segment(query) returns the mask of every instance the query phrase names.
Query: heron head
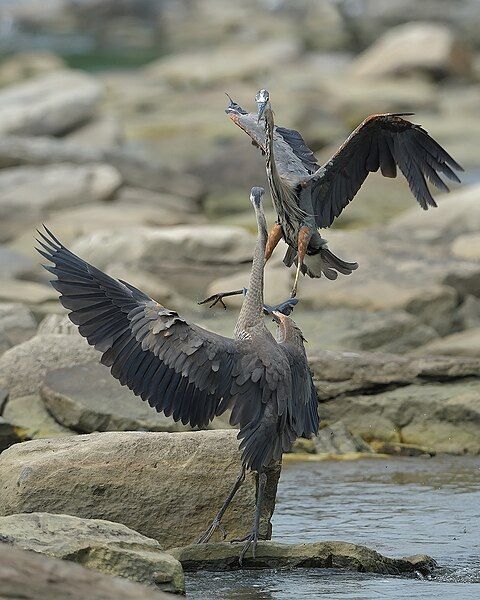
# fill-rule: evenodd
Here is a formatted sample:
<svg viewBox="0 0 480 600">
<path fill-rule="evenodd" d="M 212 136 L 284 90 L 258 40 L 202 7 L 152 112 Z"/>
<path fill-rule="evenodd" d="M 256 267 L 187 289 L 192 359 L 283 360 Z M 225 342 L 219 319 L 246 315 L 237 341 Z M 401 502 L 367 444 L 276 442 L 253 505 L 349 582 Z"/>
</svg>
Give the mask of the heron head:
<svg viewBox="0 0 480 600">
<path fill-rule="evenodd" d="M 262 203 L 262 199 L 265 192 L 264 188 L 260 187 L 252 187 L 251 189 L 250 196 L 250 200 L 255 208 L 259 208 L 260 207 Z"/>
<path fill-rule="evenodd" d="M 263 116 L 265 110 L 269 104 L 269 92 L 265 89 L 261 89 L 257 94 L 255 98 L 255 102 L 257 103 L 258 110 L 257 119 L 257 123 L 259 123 Z"/>
<path fill-rule="evenodd" d="M 279 311 L 272 311 L 273 320 L 277 323 L 277 341 L 281 342 L 288 341 L 293 343 L 300 347 L 303 347 L 303 343 L 306 341 L 300 329 L 293 319 Z"/>
</svg>

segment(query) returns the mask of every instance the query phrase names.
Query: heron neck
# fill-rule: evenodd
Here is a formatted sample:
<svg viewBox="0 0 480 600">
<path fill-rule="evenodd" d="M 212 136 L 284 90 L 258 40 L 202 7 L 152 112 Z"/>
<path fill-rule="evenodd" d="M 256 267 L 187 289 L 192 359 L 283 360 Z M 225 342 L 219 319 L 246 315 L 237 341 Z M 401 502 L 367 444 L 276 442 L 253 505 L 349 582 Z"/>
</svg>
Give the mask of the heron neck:
<svg viewBox="0 0 480 600">
<path fill-rule="evenodd" d="M 264 114 L 265 122 L 265 137 L 266 135 L 265 144 L 267 165 L 270 164 L 272 171 L 276 171 L 274 156 L 274 145 L 273 141 L 274 133 L 274 121 L 273 112 L 270 107 L 267 107 Z"/>
<path fill-rule="evenodd" d="M 263 320 L 263 299 L 264 277 L 265 249 L 268 235 L 265 217 L 263 213 L 260 209 L 256 209 L 258 235 L 253 257 L 252 267 L 249 280 L 248 290 L 244 299 L 237 323 L 237 327 L 252 326 Z"/>
</svg>

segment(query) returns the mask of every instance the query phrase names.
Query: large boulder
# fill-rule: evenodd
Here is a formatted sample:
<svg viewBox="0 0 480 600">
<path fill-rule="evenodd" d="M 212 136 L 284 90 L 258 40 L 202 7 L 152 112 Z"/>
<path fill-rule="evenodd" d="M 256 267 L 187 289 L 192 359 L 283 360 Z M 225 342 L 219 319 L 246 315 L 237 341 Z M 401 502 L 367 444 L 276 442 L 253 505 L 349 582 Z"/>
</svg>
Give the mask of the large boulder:
<svg viewBox="0 0 480 600">
<path fill-rule="evenodd" d="M 68 514 L 80 517 L 103 519 L 120 523 L 158 541 L 165 548 L 194 543 L 209 525 L 232 487 L 240 467 L 240 455 L 235 431 L 220 430 L 185 433 L 108 432 L 51 440 L 37 440 L 14 446 L 2 453 L 0 460 L 0 516 L 28 512 L 46 512 Z M 255 501 L 255 476 L 249 473 L 226 515 L 223 525 L 232 537 L 241 537 L 250 531 Z M 261 524 L 262 535 L 269 537 L 271 533 L 270 519 L 273 513 L 276 489 L 280 468 L 269 471 Z"/>
<path fill-rule="evenodd" d="M 415 353 L 424 354 L 443 355 L 466 356 L 480 358 L 480 326 L 474 328 L 449 335 L 430 342 L 414 350 Z"/>
<path fill-rule="evenodd" d="M 102 91 L 101 85 L 97 79 L 82 72 L 66 70 L 61 70 L 23 82 L 0 91 L 0 130 L 1 134 L 10 133 L 29 135 L 53 135 L 62 134 L 90 118 L 94 112 L 100 100 Z"/>
<path fill-rule="evenodd" d="M 27 281 L 14 279 L 3 279 L 0 288 L 0 302 L 11 304 L 15 304 L 22 303 L 35 314 L 44 314 L 48 312 L 64 312 L 63 308 L 58 301 L 58 295 L 51 286 L 31 281 Z"/>
<path fill-rule="evenodd" d="M 75 432 L 60 424 L 48 411 L 41 397 L 37 394 L 29 394 L 29 395 L 10 398 L 6 403 L 3 413 L 4 418 L 24 430 L 29 439 L 46 438 L 53 438 L 77 435 Z"/>
<path fill-rule="evenodd" d="M 0 172 L 0 220 L 3 225 L 0 229 L 0 235 L 5 239 L 11 239 L 15 233 L 20 232 L 25 227 L 46 219 L 49 213 L 56 210 L 109 199 L 122 181 L 117 169 L 105 164 L 82 165 L 58 164 L 40 167 L 28 166 L 5 169 Z"/>
<path fill-rule="evenodd" d="M 0 543 L 0 588 L 3 598 L 15 598 L 20 596 L 24 600 L 38 600 L 43 597 L 52 600 L 83 600 L 87 599 L 92 600 L 171 600 L 171 595 L 163 592 L 154 590 L 122 578 L 99 573 L 71 562 L 40 555 L 39 553 L 14 548 L 8 543 Z"/>
<path fill-rule="evenodd" d="M 59 424 L 83 433 L 91 433 L 97 431 L 124 431 L 143 430 L 172 432 L 177 431 L 187 431 L 191 429 L 157 412 L 110 375 L 109 369 L 100 364 L 90 363 L 49 371 L 46 375 L 41 390 L 41 395 L 46 407 Z"/>
<path fill-rule="evenodd" d="M 53 334 L 34 335 L 34 337 L 6 351 L 0 358 L 0 378 L 1 386 L 9 391 L 10 398 L 18 397 L 37 393 L 47 372 L 53 369 L 88 362 L 99 362 L 100 353 L 96 352 L 81 336 Z"/>
<path fill-rule="evenodd" d="M 451 76 L 466 75 L 471 71 L 472 57 L 463 40 L 451 29 L 446 25 L 438 23 L 418 22 L 413 22 L 398 26 L 387 31 L 369 48 L 354 60 L 352 67 L 353 73 L 359 77 L 371 78 L 392 77 L 416 74 L 428 75 L 435 78 Z"/>
<path fill-rule="evenodd" d="M 411 444 L 427 446 L 438 452 L 444 452 L 456 454 L 480 454 L 480 380 L 458 382 L 413 384 L 395 389 L 367 395 L 341 396 L 323 403 L 320 409 L 321 416 L 329 420 L 342 419 L 352 432 L 367 440 L 400 441 Z"/>
<path fill-rule="evenodd" d="M 170 592 L 181 593 L 185 591 L 184 580 L 181 564 L 169 554 L 163 552 L 159 543 L 136 532 L 121 524 L 102 520 L 90 519 L 83 519 L 67 515 L 43 513 L 30 513 L 0 517 L 0 533 L 12 546 L 79 563 L 88 568 L 111 575 L 116 575 Z"/>
<path fill-rule="evenodd" d="M 12 347 L 30 338 L 35 334 L 37 326 L 36 322 L 32 314 L 25 305 L 18 303 L 0 303 L 0 354 Z"/>
<path fill-rule="evenodd" d="M 241 568 L 268 568 L 272 569 L 293 568 L 330 568 L 350 571 L 367 572 L 394 575 L 408 574 L 412 575 L 418 572 L 425 576 L 431 574 L 436 566 L 435 560 L 425 555 L 418 555 L 405 558 L 390 558 L 364 546 L 340 541 L 329 541 L 295 544 L 285 544 L 277 542 L 259 541 L 257 548 L 257 555 L 254 560 L 249 553 L 240 567 L 238 562 L 239 544 L 217 543 L 206 546 L 194 545 L 171 550 L 172 555 L 180 561 L 186 571 L 208 570 L 213 571 L 235 570 Z"/>
</svg>

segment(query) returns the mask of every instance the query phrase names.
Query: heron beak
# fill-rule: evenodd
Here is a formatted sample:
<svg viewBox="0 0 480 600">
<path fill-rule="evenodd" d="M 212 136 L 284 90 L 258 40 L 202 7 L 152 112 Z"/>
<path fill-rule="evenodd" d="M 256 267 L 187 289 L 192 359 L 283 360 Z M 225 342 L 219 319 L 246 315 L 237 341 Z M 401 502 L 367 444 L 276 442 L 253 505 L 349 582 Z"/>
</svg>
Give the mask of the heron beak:
<svg viewBox="0 0 480 600">
<path fill-rule="evenodd" d="M 274 322 L 278 324 L 280 324 L 282 321 L 283 314 L 277 311 L 272 311 L 272 317 Z"/>
<path fill-rule="evenodd" d="M 259 124 L 262 118 L 267 105 L 267 102 L 258 102 L 257 105 L 258 107 L 257 124 Z"/>
</svg>

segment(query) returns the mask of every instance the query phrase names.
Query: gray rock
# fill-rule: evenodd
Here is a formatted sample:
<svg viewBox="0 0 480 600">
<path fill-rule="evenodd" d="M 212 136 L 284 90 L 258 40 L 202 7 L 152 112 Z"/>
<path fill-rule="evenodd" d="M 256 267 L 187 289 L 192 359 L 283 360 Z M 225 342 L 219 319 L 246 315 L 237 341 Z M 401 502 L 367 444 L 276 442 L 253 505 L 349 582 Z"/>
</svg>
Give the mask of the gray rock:
<svg viewBox="0 0 480 600">
<path fill-rule="evenodd" d="M 172 219 L 175 213 L 177 215 L 178 223 L 166 223 L 169 224 L 178 224 L 184 222 L 188 222 L 189 217 L 194 218 L 196 223 L 201 222 L 203 217 L 199 212 L 199 205 L 191 198 L 149 190 L 138 187 L 124 186 L 119 190 L 115 200 L 116 205 L 120 204 L 128 206 L 133 206 L 137 211 L 139 207 L 144 206 L 170 212 Z"/>
<path fill-rule="evenodd" d="M 33 77 L 64 69 L 66 66 L 64 61 L 56 55 L 48 51 L 37 51 L 33 52 L 23 52 L 17 53 L 2 60 L 0 67 L 0 86 L 11 85 Z"/>
<path fill-rule="evenodd" d="M 47 410 L 43 401 L 38 394 L 32 394 L 28 395 L 11 398 L 6 402 L 3 414 L 4 418 L 15 424 L 25 430 L 29 439 L 46 438 L 55 438 L 76 435 L 75 432 L 63 426 L 55 420 L 53 416 Z"/>
<path fill-rule="evenodd" d="M 51 314 L 46 316 L 39 324 L 37 332 L 39 335 L 44 334 L 51 334 L 74 335 L 81 336 L 78 332 L 78 327 L 74 325 L 67 315 L 55 314 Z"/>
<path fill-rule="evenodd" d="M 469 330 L 458 332 L 428 343 L 416 349 L 414 353 L 440 355 L 467 356 L 476 358 L 480 358 L 480 326 Z"/>
<path fill-rule="evenodd" d="M 5 418 L 0 416 L 0 453 L 4 451 L 7 448 L 14 444 L 25 441 L 28 438 L 27 433 L 23 428 L 6 420 Z"/>
<path fill-rule="evenodd" d="M 470 295 L 477 297 L 480 297 L 480 267 L 476 264 L 461 263 L 445 274 L 443 282 L 444 284 L 452 287 L 463 297 Z"/>
<path fill-rule="evenodd" d="M 371 447 L 358 436 L 352 434 L 342 421 L 338 421 L 322 428 L 313 440 L 317 454 L 324 454 L 333 455 L 355 453 L 361 452 L 366 453 L 373 453 Z"/>
<path fill-rule="evenodd" d="M 425 555 L 396 559 L 386 557 L 364 546 L 340 541 L 329 541 L 304 544 L 285 544 L 277 542 L 259 541 L 257 548 L 257 555 L 255 559 L 248 554 L 240 568 L 238 557 L 241 544 L 218 543 L 205 545 L 191 545 L 186 547 L 172 549 L 171 553 L 181 562 L 185 571 L 194 571 L 203 570 L 216 571 L 235 570 L 241 568 L 322 568 L 331 568 L 349 571 L 369 572 L 394 575 L 413 574 L 417 571 L 425 575 L 432 573 L 437 565 L 433 559 Z"/>
<path fill-rule="evenodd" d="M 33 261 L 29 259 L 23 254 L 4 246 L 0 246 L 0 275 L 1 279 L 14 279 L 22 276 L 24 273 L 32 270 L 38 268 L 38 265 Z"/>
<path fill-rule="evenodd" d="M 466 330 L 480 327 L 480 298 L 471 295 L 467 295 L 464 301 L 457 310 L 454 317 L 454 327 L 458 330 Z"/>
<path fill-rule="evenodd" d="M 116 575 L 172 593 L 185 593 L 183 570 L 180 563 L 169 554 L 163 552 L 159 543 L 136 532 L 121 524 L 102 520 L 84 519 L 66 515 L 43 513 L 30 513 L 0 517 L 0 530 L 12 546 L 53 557 L 79 563 L 83 566 L 107 574 Z"/>
<path fill-rule="evenodd" d="M 0 354 L 12 347 L 32 337 L 36 333 L 37 324 L 32 314 L 25 305 L 17 303 L 0 303 Z"/>
<path fill-rule="evenodd" d="M 51 306 L 55 301 L 58 305 L 58 295 L 52 287 L 50 286 L 34 282 L 10 279 L 3 279 L 0 288 L 0 302 L 9 303 L 16 303 L 20 302 L 25 305 L 34 312 L 40 307 L 44 305 Z"/>
<path fill-rule="evenodd" d="M 111 376 L 109 369 L 102 365 L 89 363 L 84 365 L 78 364 L 74 366 L 49 371 L 44 379 L 41 389 L 41 396 L 48 410 L 61 425 L 83 433 L 91 433 L 95 431 L 133 431 L 137 430 L 164 431 L 170 432 L 179 431 L 187 431 L 191 429 L 173 421 L 173 419 L 157 412 L 128 389 Z"/>
<path fill-rule="evenodd" d="M 320 410 L 321 416 L 329 420 L 341 419 L 353 433 L 368 441 L 376 439 L 389 442 L 402 442 L 410 444 L 427 446 L 437 452 L 480 454 L 480 384 L 478 380 L 448 383 L 414 384 L 370 395 L 350 396 L 339 397 L 321 404 Z"/>
<path fill-rule="evenodd" d="M 106 164 L 84 165 L 57 164 L 41 167 L 26 166 L 0 170 L 0 217 L 2 224 L 0 235 L 5 239 L 10 239 L 23 228 L 46 219 L 51 211 L 109 199 L 121 183 L 121 178 L 117 170 Z"/>
<path fill-rule="evenodd" d="M 0 543 L 0 587 L 3 598 L 15 598 L 21 593 L 22 600 L 37 600 L 44 597 L 50 600 L 84 600 L 88 598 L 92 600 L 171 600 L 171 595 L 166 593 L 150 589 L 140 584 L 134 583 L 123 578 L 107 575 L 85 568 L 70 561 L 65 561 L 44 556 L 37 553 L 14 548 L 9 543 Z"/>
<path fill-rule="evenodd" d="M 113 432 L 92 434 L 52 440 L 36 440 L 11 447 L 2 454 L 0 460 L 0 515 L 28 512 L 46 512 L 68 514 L 84 518 L 99 518 L 121 523 L 159 542 L 165 548 L 194 543 L 211 522 L 231 488 L 240 468 L 240 455 L 235 431 L 220 430 L 187 433 Z M 224 526 L 232 537 L 242 537 L 250 531 L 255 500 L 255 476 L 249 473 L 225 517 Z M 273 512 L 276 489 L 280 468 L 270 470 L 261 525 L 262 536 L 271 536 L 270 518 Z"/>
<path fill-rule="evenodd" d="M 120 122 L 117 118 L 110 115 L 102 115 L 77 128 L 67 136 L 67 139 L 72 142 L 88 149 L 93 148 L 97 148 L 106 150 L 111 148 L 118 147 L 123 143 L 125 137 L 123 128 Z"/>
<path fill-rule="evenodd" d="M 446 25 L 439 23 L 414 22 L 398 26 L 387 31 L 369 48 L 354 60 L 352 67 L 353 72 L 357 77 L 371 78 L 392 77 L 404 75 L 421 74 L 436 77 L 456 76 L 468 74 L 471 69 L 472 57 L 463 40 L 451 29 Z"/>
<path fill-rule="evenodd" d="M 97 79 L 83 72 L 67 70 L 61 70 L 23 82 L 0 91 L 0 130 L 2 134 L 11 133 L 29 135 L 55 135 L 63 133 L 91 117 L 100 99 L 102 91 L 101 85 Z"/>
<path fill-rule="evenodd" d="M 5 405 L 8 398 L 8 394 L 7 390 L 3 389 L 0 388 L 0 415 L 3 414 L 3 410 Z"/>
<path fill-rule="evenodd" d="M 1 386 L 9 391 L 10 399 L 37 393 L 46 374 L 49 370 L 91 361 L 98 362 L 99 354 L 84 339 L 79 336 L 52 334 L 37 335 L 23 343 L 8 350 L 0 357 L 0 376 Z"/>
</svg>

